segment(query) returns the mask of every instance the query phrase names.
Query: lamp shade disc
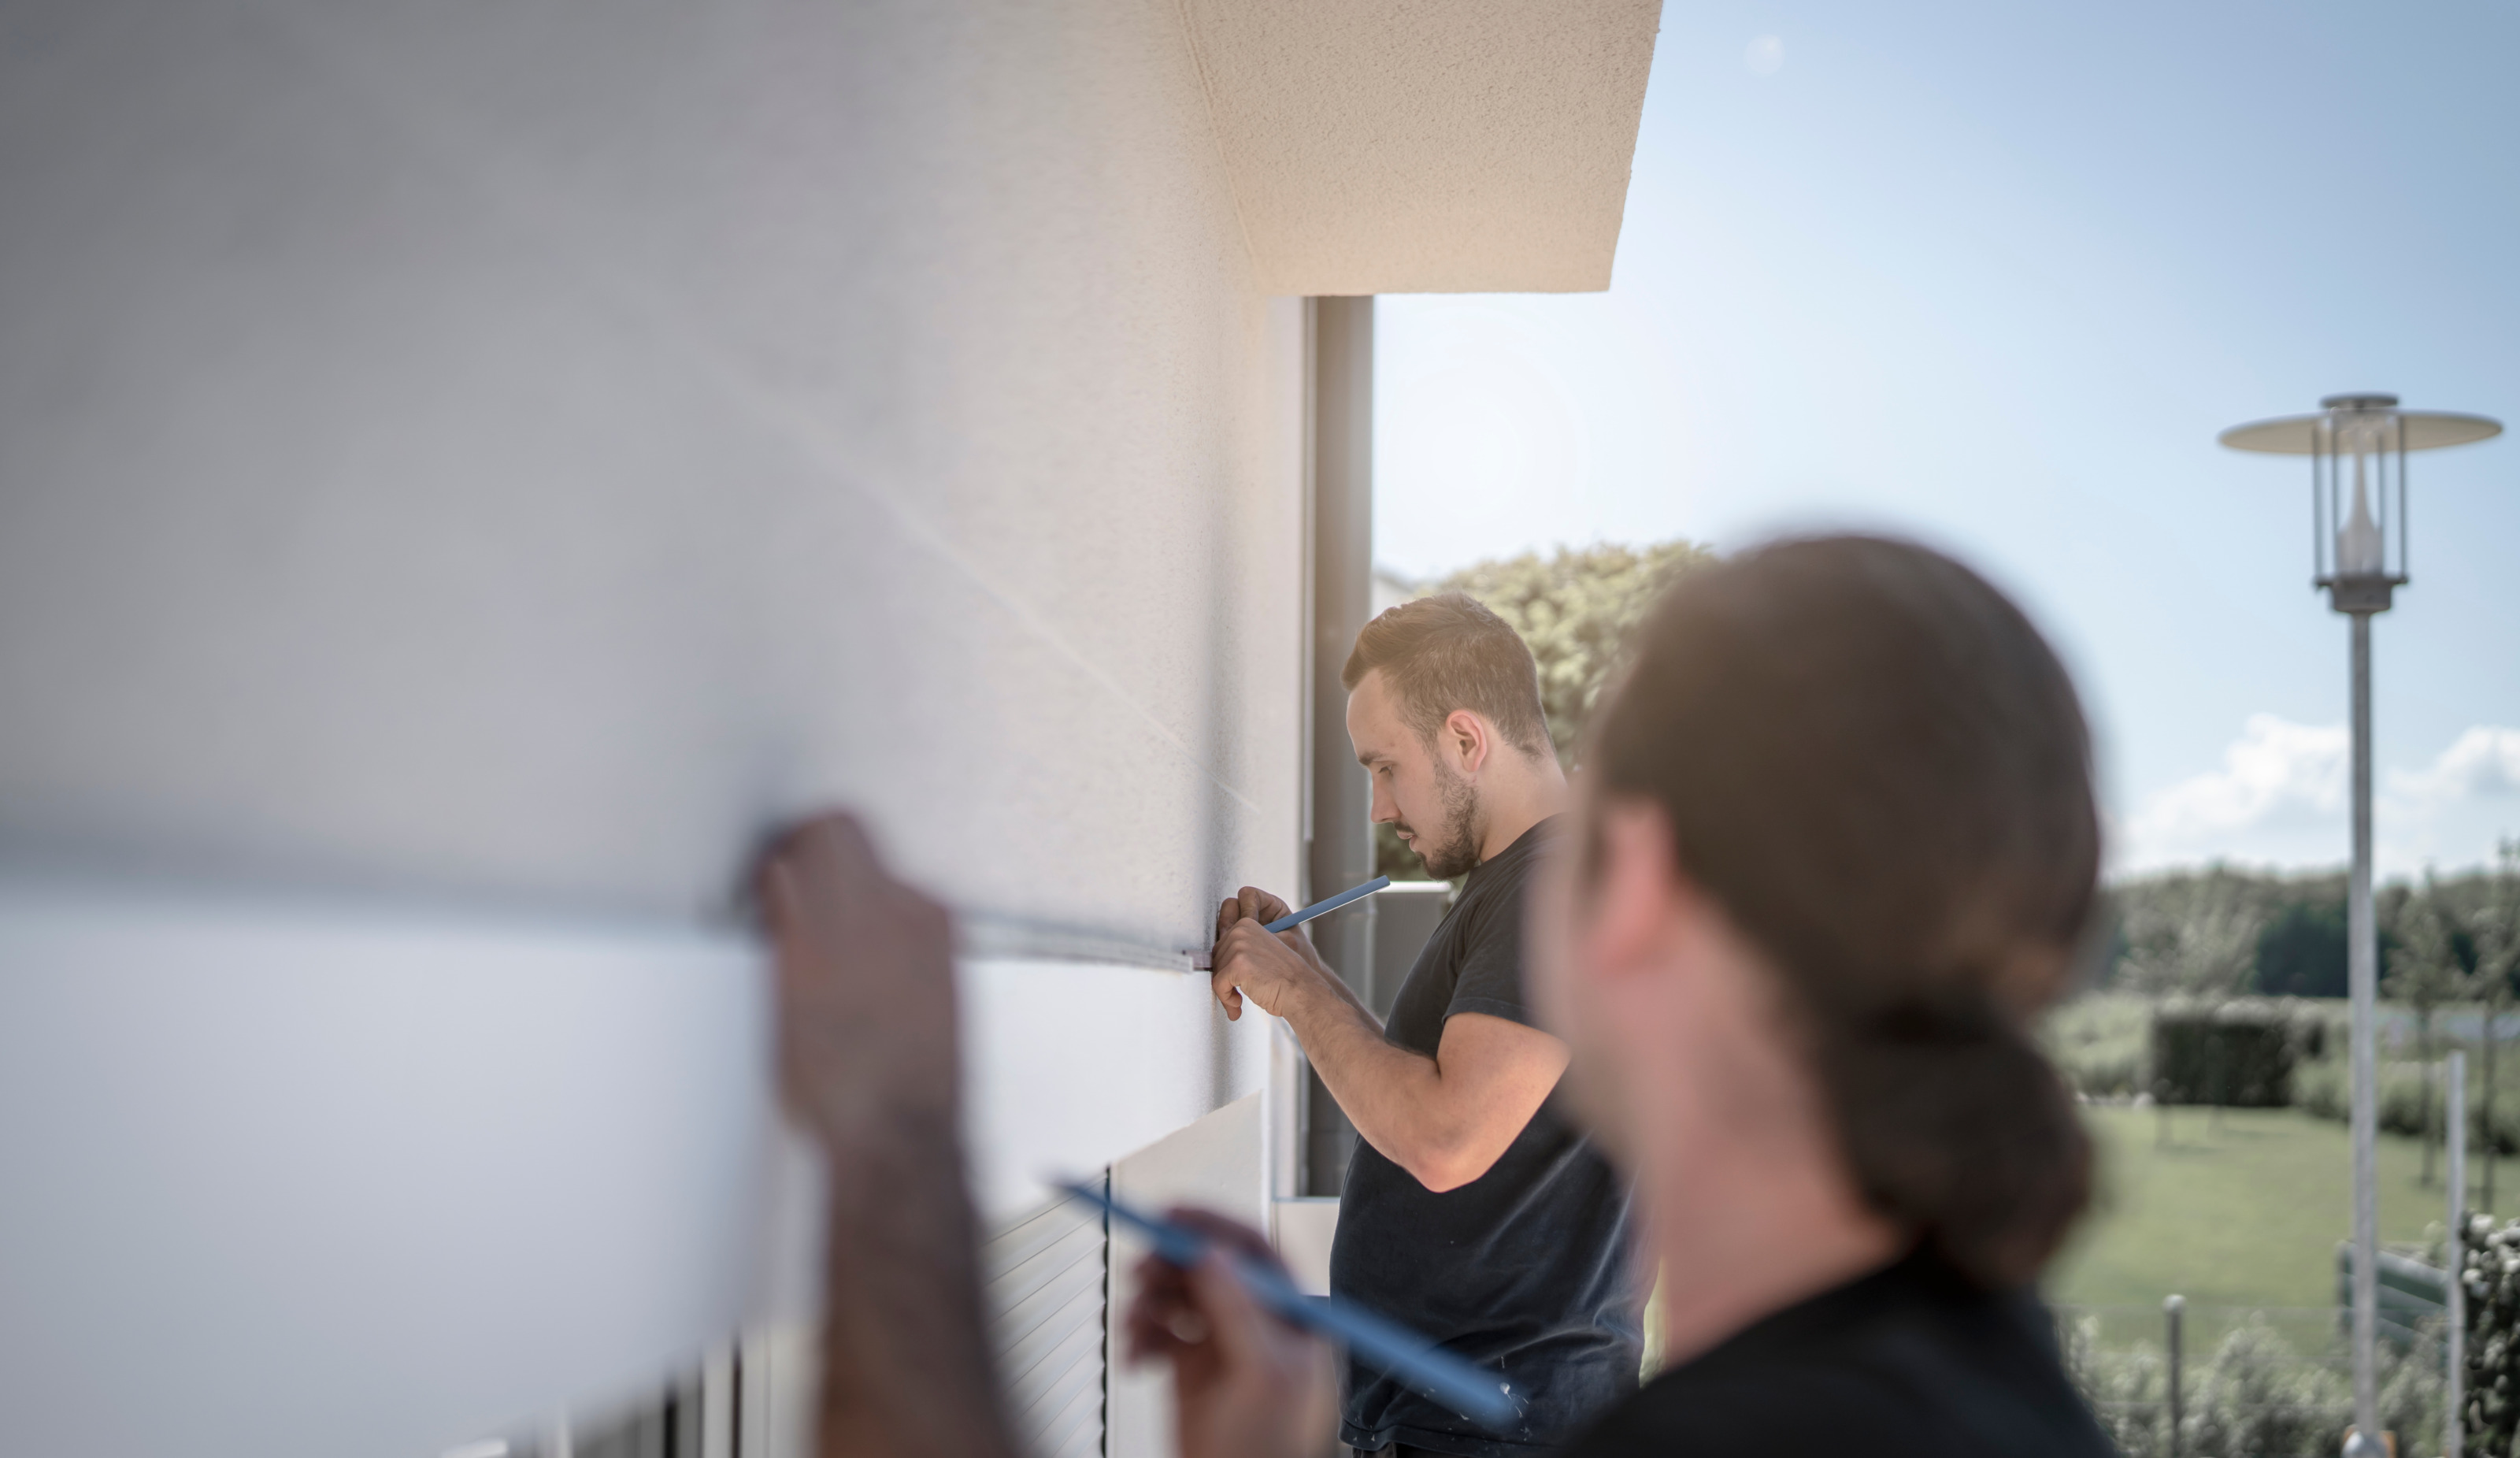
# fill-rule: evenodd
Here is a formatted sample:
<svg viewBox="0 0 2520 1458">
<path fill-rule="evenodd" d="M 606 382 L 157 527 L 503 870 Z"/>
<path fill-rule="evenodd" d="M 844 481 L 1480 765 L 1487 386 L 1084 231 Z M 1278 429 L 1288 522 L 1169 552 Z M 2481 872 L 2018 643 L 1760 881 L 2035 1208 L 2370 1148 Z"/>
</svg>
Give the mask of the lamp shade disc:
<svg viewBox="0 0 2520 1458">
<path fill-rule="evenodd" d="M 2319 425 L 2332 417 L 2323 413 L 2251 423 L 2227 430 L 2218 437 L 2222 445 L 2238 450 L 2290 455 L 2310 455 L 2316 451 Z M 2396 413 L 2404 428 L 2406 450 L 2424 450 L 2473 442 L 2499 434 L 2503 428 L 2498 422 L 2480 416 L 2453 413 L 2402 411 Z"/>
</svg>

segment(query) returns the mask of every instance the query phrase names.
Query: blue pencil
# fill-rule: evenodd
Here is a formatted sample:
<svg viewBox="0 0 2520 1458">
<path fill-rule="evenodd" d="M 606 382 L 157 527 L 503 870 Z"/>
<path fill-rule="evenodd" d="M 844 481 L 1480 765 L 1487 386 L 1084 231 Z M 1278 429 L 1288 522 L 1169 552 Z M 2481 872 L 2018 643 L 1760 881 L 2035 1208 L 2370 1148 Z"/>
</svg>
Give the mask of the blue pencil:
<svg viewBox="0 0 2520 1458">
<path fill-rule="evenodd" d="M 1280 1270 L 1241 1252 L 1226 1249 L 1229 1266 L 1259 1304 L 1283 1320 L 1344 1345 L 1353 1356 L 1474 1421 L 1503 1433 L 1517 1423 L 1522 1411 L 1496 1375 L 1439 1348 L 1418 1334 L 1350 1302 L 1307 1297 Z M 1070 1181 L 1052 1181 L 1056 1188 L 1093 1205 L 1145 1235 L 1159 1258 L 1186 1269 L 1219 1247 L 1210 1238 L 1191 1228 L 1129 1208 L 1093 1187 Z"/>
<path fill-rule="evenodd" d="M 1392 884 L 1387 876 L 1378 876 L 1372 880 L 1277 919 L 1266 924 L 1265 930 L 1274 934 L 1285 932 L 1303 923 L 1388 888 Z"/>
</svg>

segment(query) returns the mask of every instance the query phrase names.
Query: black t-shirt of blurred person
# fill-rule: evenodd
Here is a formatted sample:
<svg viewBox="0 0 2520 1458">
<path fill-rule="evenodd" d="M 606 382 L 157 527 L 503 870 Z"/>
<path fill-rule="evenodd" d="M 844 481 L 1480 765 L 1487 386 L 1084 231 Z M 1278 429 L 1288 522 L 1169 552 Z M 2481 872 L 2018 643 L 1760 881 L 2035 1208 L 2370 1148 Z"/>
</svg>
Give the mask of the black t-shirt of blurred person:
<svg viewBox="0 0 2520 1458">
<path fill-rule="evenodd" d="M 1567 1458 L 1664 1458 L 1674 1454 L 1865 1455 L 1868 1458 L 2111 1458 L 2115 1451 L 2062 1369 L 2053 1320 L 2030 1292 L 1986 1295 L 1931 1253 L 1922 1253 L 1769 1316 L 1698 1357 L 1665 1372 L 1566 1448 Z"/>
<path fill-rule="evenodd" d="M 1330 1262 L 1331 1291 L 1399 1320 L 1457 1353 L 1500 1373 L 1526 1415 L 1512 1432 L 1490 1433 L 1378 1372 L 1350 1361 L 1343 1376 L 1342 1442 L 1371 1451 L 1394 1443 L 1462 1458 L 1507 1458 L 1557 1444 L 1639 1388 L 1641 1296 L 1634 1276 L 1628 1187 L 1566 1117 L 1553 1093 L 1490 1170 L 1464 1186 L 1438 1195 L 1361 1140 L 1347 1174 Z M 1450 1016 L 1478 1012 L 1533 1026 L 1521 980 L 1525 892 L 1540 856 L 1564 826 L 1552 816 L 1472 871 L 1397 994 L 1384 1036 L 1398 1046 L 1432 1057 Z"/>
</svg>

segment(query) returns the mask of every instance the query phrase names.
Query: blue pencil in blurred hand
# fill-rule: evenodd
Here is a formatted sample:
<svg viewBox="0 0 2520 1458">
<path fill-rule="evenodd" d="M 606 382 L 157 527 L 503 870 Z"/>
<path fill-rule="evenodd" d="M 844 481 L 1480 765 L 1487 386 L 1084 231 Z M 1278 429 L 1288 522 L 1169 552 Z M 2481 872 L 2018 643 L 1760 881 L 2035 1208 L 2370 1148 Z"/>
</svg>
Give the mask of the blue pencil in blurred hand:
<svg viewBox="0 0 2520 1458">
<path fill-rule="evenodd" d="M 1353 1303 L 1305 1296 L 1282 1271 L 1240 1251 L 1223 1248 L 1199 1231 L 1122 1206 L 1096 1188 L 1073 1181 L 1055 1180 L 1054 1187 L 1097 1207 L 1146 1236 L 1158 1258 L 1186 1269 L 1221 1249 L 1232 1270 L 1262 1307 L 1293 1325 L 1340 1344 L 1358 1360 L 1385 1372 L 1416 1390 L 1497 1432 L 1508 1431 L 1522 1412 L 1497 1376 L 1442 1349 L 1416 1333 Z M 1377 886 L 1357 888 L 1336 901 L 1371 892 Z M 1316 914 L 1330 902 L 1296 915 Z"/>
</svg>

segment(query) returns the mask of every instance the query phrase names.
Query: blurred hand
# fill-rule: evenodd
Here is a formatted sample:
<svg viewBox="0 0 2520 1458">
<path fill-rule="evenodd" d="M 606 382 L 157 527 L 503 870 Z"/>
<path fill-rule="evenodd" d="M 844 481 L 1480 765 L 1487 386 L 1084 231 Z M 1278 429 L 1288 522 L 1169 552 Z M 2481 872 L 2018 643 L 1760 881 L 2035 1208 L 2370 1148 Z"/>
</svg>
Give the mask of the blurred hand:
<svg viewBox="0 0 2520 1458">
<path fill-rule="evenodd" d="M 794 1113 L 835 1153 L 857 1145 L 878 1124 L 943 1119 L 949 1130 L 959 1096 L 952 934 L 946 910 L 888 875 L 856 819 L 833 813 L 802 823 L 780 837 L 764 855 L 758 871 L 759 896 L 777 956 L 779 1064 L 783 1090 Z"/>
<path fill-rule="evenodd" d="M 768 847 L 754 870 L 758 898 L 776 952 L 779 1072 L 786 1102 L 822 1144 L 832 1169 L 827 1214 L 817 1449 L 826 1458 L 1012 1458 L 1015 1451 L 992 1365 L 975 1255 L 974 1218 L 964 1183 L 957 1122 L 958 1062 L 952 934 L 946 910 L 888 875 L 857 821 L 836 813 L 796 825 Z"/>
<path fill-rule="evenodd" d="M 1231 1020 L 1238 1021 L 1246 998 L 1274 1016 L 1285 1016 L 1282 1010 L 1290 988 L 1314 976 L 1328 976 L 1311 944 L 1299 929 L 1276 934 L 1265 931 L 1266 924 L 1289 913 L 1290 908 L 1280 898 L 1253 887 L 1243 887 L 1238 896 L 1222 902 L 1211 960 L 1211 989 Z"/>
<path fill-rule="evenodd" d="M 1219 1253 L 1187 1271 L 1150 1256 L 1138 1267 L 1139 1294 L 1126 1317 L 1130 1361 L 1164 1359 L 1173 1364 L 1180 1458 L 1321 1458 L 1337 1445 L 1337 1382 L 1327 1344 L 1269 1314 L 1254 1302 Z M 1227 1246 L 1276 1264 L 1276 1255 L 1258 1233 L 1211 1212 L 1178 1207 L 1169 1216 Z"/>
</svg>

